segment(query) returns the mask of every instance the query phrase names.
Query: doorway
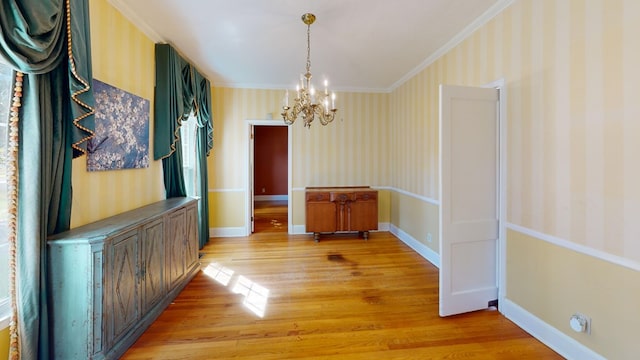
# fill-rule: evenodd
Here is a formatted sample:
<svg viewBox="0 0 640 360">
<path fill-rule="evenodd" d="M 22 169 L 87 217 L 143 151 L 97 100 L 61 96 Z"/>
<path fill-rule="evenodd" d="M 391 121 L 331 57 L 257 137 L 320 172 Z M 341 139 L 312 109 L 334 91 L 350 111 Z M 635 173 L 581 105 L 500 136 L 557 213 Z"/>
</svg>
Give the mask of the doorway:
<svg viewBox="0 0 640 360">
<path fill-rule="evenodd" d="M 254 126 L 254 179 L 253 183 L 254 201 L 254 233 L 271 232 L 286 232 L 288 221 L 287 169 L 288 149 L 288 129 L 282 126 Z"/>
<path fill-rule="evenodd" d="M 291 168 L 292 158 L 291 153 L 292 129 L 280 120 L 248 120 L 248 166 L 246 187 L 247 199 L 247 218 L 246 235 L 256 232 L 284 232 L 291 233 Z"/>
</svg>

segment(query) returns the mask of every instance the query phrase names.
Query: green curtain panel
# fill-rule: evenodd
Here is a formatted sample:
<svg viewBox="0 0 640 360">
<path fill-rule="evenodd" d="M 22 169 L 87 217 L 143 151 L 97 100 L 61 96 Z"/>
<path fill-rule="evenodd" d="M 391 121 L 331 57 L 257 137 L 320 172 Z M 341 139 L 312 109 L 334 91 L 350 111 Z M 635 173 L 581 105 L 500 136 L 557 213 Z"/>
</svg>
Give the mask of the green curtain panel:
<svg viewBox="0 0 640 360">
<path fill-rule="evenodd" d="M 199 244 L 201 248 L 209 241 L 209 215 L 207 158 L 213 146 L 213 130 L 211 112 L 211 89 L 210 82 L 195 70 L 196 97 L 196 101 L 198 105 L 197 120 L 198 133 L 197 138 L 197 159 L 200 177 L 199 182 L 199 194 L 201 194 L 199 205 Z"/>
<path fill-rule="evenodd" d="M 197 139 L 199 178 L 199 191 L 202 196 L 199 203 L 199 220 L 200 248 L 208 242 L 209 228 L 207 158 L 213 145 L 213 129 L 211 115 L 211 100 L 210 82 L 205 78 L 190 64 L 186 61 L 168 44 L 156 44 L 156 79 L 155 102 L 154 141 L 154 159 L 162 159 L 165 189 L 167 198 L 173 197 L 186 196 L 186 190 L 182 165 L 183 161 L 180 139 L 180 128 L 182 121 L 188 117 L 192 111 L 196 114 L 198 123 L 198 135 Z"/>
<path fill-rule="evenodd" d="M 24 72 L 21 109 L 19 114 L 18 177 L 18 205 L 16 243 L 16 279 L 13 296 L 19 304 L 11 331 L 12 340 L 9 357 L 23 359 L 50 358 L 51 349 L 48 331 L 47 249 L 46 244 L 47 235 L 69 229 L 71 208 L 71 173 L 72 157 L 84 154 L 86 142 L 93 134 L 93 94 L 89 85 L 92 80 L 89 35 L 88 0 L 75 0 L 67 2 L 63 0 L 3 0 L 0 6 L 0 55 L 17 71 Z M 67 19 L 70 25 L 68 34 Z"/>
<path fill-rule="evenodd" d="M 171 46 L 166 44 L 156 44 L 155 48 L 156 68 L 156 80 L 154 110 L 154 160 L 162 159 L 166 198 L 186 196 L 186 189 L 182 164 L 182 153 L 180 139 L 180 127 L 185 111 L 185 106 L 183 85 L 184 81 L 182 72 L 185 62 Z"/>
</svg>

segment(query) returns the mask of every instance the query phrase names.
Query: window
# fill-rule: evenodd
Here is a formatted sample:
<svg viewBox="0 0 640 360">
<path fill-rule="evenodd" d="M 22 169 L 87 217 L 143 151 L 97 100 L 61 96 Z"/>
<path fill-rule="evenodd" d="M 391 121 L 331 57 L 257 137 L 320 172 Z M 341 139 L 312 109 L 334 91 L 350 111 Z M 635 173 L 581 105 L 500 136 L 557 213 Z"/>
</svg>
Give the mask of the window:
<svg viewBox="0 0 640 360">
<path fill-rule="evenodd" d="M 195 197 L 199 196 L 199 179 L 198 175 L 199 173 L 197 157 L 197 151 L 196 147 L 197 143 L 197 132 L 198 130 L 196 118 L 192 112 L 188 119 L 183 121 L 180 129 L 181 133 L 182 152 L 183 160 L 183 168 L 186 190 L 188 196 Z"/>
<path fill-rule="evenodd" d="M 8 231 L 8 212 L 7 189 L 7 162 L 8 124 L 11 96 L 12 74 L 12 69 L 0 60 L 0 329 L 7 328 L 10 312 L 9 289 L 9 254 Z"/>
</svg>

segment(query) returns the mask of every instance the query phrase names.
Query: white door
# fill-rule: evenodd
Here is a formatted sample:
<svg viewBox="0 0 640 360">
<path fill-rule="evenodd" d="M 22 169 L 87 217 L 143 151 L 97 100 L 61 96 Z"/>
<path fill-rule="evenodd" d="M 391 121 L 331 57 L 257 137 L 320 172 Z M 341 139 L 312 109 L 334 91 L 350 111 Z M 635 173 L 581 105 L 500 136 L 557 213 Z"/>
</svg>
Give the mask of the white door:
<svg viewBox="0 0 640 360">
<path fill-rule="evenodd" d="M 489 303 L 498 299 L 497 260 L 498 256 L 499 216 L 499 91 L 495 89 L 440 85 L 440 257 L 440 317 L 487 308 Z"/>
<path fill-rule="evenodd" d="M 248 193 L 249 191 L 250 223 L 250 232 L 251 234 L 255 232 L 255 222 L 254 193 L 254 187 L 255 179 L 254 181 L 255 165 L 255 138 L 255 130 L 253 125 L 250 125 L 249 144 L 249 182 L 249 186 Z"/>
</svg>

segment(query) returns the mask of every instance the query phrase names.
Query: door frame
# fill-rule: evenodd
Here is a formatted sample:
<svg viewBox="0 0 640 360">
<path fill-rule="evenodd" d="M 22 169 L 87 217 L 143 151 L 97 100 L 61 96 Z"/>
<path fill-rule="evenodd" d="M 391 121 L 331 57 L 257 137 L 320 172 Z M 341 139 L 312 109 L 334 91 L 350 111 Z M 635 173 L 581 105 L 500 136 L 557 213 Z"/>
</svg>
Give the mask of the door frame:
<svg viewBox="0 0 640 360">
<path fill-rule="evenodd" d="M 507 134 L 507 99 L 506 82 L 504 78 L 496 80 L 478 87 L 483 88 L 493 88 L 498 90 L 498 139 L 499 143 L 498 156 L 498 170 L 497 181 L 498 179 L 497 204 L 499 206 L 498 219 L 498 232 L 496 262 L 498 297 L 498 311 L 502 312 L 502 309 L 506 295 L 506 222 L 507 214 L 506 210 L 507 206 Z M 439 229 L 442 229 L 442 219 L 440 216 L 439 221 Z M 441 182 L 438 186 L 442 186 Z"/>
<path fill-rule="evenodd" d="M 252 166 L 251 157 L 254 150 L 253 131 L 255 126 L 286 126 L 288 135 L 287 158 L 288 156 L 287 185 L 288 207 L 288 234 L 292 234 L 292 144 L 292 140 L 293 132 L 291 126 L 286 125 L 283 120 L 270 120 L 248 119 L 246 122 L 246 129 L 247 149 L 245 167 L 246 167 L 245 196 L 246 201 L 245 212 L 246 216 L 245 221 L 245 236 L 252 235 L 252 218 L 254 214 L 253 208 L 254 190 L 251 185 L 254 179 L 254 166 Z"/>
<path fill-rule="evenodd" d="M 498 179 L 499 183 L 498 192 L 499 217 L 498 240 L 497 268 L 498 280 L 498 309 L 501 313 L 506 295 L 506 238 L 507 204 L 507 167 L 508 163 L 507 158 L 507 95 L 506 82 L 503 77 L 480 87 L 497 89 L 499 93 L 499 107 L 498 111 L 499 121 L 499 158 L 498 162 L 499 170 Z"/>
</svg>

